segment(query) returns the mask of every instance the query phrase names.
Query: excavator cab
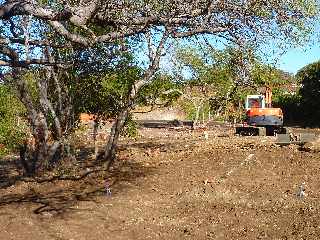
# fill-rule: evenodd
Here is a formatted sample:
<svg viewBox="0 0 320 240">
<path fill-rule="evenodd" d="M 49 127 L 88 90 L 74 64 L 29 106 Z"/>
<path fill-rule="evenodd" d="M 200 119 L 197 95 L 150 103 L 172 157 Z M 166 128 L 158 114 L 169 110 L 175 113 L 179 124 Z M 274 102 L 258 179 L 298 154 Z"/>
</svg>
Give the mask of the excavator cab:
<svg viewBox="0 0 320 240">
<path fill-rule="evenodd" d="M 265 106 L 265 99 L 263 95 L 248 95 L 246 99 L 246 107 L 245 105 L 246 110 L 248 110 L 252 108 L 264 108 Z"/>
</svg>

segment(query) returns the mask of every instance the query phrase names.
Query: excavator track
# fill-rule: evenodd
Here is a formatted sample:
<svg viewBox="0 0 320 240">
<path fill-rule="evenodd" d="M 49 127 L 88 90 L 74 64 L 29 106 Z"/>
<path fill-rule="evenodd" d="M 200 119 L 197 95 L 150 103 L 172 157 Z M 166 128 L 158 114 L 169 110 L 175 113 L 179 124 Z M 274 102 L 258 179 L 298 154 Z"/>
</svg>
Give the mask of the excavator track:
<svg viewBox="0 0 320 240">
<path fill-rule="evenodd" d="M 243 136 L 274 136 L 277 134 L 286 134 L 286 128 L 285 128 L 281 126 L 253 126 L 247 125 L 249 126 L 240 126 L 236 127 L 236 135 Z"/>
</svg>

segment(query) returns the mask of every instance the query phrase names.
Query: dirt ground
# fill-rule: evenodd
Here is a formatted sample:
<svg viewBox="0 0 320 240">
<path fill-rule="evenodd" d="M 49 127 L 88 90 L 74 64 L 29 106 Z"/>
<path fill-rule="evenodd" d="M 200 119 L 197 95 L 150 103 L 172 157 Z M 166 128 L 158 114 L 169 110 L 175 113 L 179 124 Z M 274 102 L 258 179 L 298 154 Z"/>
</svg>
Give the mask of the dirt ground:
<svg viewBox="0 0 320 240">
<path fill-rule="evenodd" d="M 15 169 L 14 160 L 2 160 L 0 168 L 0 239 L 47 240 L 140 239 L 319 239 L 320 233 L 320 154 L 312 151 L 302 151 L 296 146 L 279 147 L 273 143 L 274 137 L 235 137 L 231 129 L 215 127 L 207 132 L 207 136 L 201 131 L 185 131 L 157 129 L 145 129 L 140 131 L 140 136 L 137 140 L 122 139 L 119 150 L 119 159 L 109 174 L 94 166 L 89 156 L 82 155 L 82 159 L 78 161 L 76 170 L 60 170 L 60 177 L 53 177 L 35 182 L 31 179 L 20 179 L 19 169 Z M 300 187 L 305 182 L 305 195 L 301 197 L 296 196 Z M 111 195 L 105 189 L 110 187 Z M 77 177 L 69 179 L 72 174 Z"/>
</svg>

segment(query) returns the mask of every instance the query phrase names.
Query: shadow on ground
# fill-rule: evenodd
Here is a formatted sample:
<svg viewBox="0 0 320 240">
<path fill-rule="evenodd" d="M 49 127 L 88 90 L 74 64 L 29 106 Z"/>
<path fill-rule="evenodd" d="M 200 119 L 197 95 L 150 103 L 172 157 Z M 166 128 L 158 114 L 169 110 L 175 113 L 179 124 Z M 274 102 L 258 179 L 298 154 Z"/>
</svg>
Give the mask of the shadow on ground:
<svg viewBox="0 0 320 240">
<path fill-rule="evenodd" d="M 137 142 L 130 143 L 124 144 L 119 144 L 118 150 L 122 151 L 128 149 L 147 150 L 154 150 L 158 149 L 161 151 L 171 151 L 184 149 L 187 143 L 188 147 L 192 146 L 193 145 L 198 141 L 194 140 L 183 140 L 172 142 L 166 142 L 164 143 L 155 141 L 151 140 L 153 141 Z"/>
<path fill-rule="evenodd" d="M 22 178 L 21 174 L 21 170 L 18 158 L 14 157 L 10 157 L 10 158 L 1 159 L 0 162 L 0 189 L 9 187 L 13 185 L 19 180 Z"/>
<path fill-rule="evenodd" d="M 73 207 L 80 201 L 96 201 L 96 197 L 106 195 L 107 184 L 112 190 L 112 196 L 116 196 L 119 192 L 125 192 L 128 185 L 137 184 L 139 179 L 154 173 L 154 168 L 145 166 L 141 163 L 127 158 L 117 160 L 113 168 L 108 172 L 103 164 L 95 164 L 91 157 L 94 148 L 84 147 L 78 152 L 73 164 L 77 165 L 77 175 L 55 175 L 50 177 L 26 178 L 22 176 L 22 171 L 19 159 L 12 159 L 0 160 L 0 207 L 3 206 L 19 204 L 31 204 L 32 211 L 36 214 L 51 212 L 57 214 L 65 213 L 70 210 L 77 210 Z M 148 142 L 120 144 L 118 151 L 121 152 L 129 148 L 139 150 L 137 151 L 161 149 L 159 151 L 165 151 L 179 148 L 178 144 L 150 141 L 146 141 Z"/>
<path fill-rule="evenodd" d="M 143 165 L 132 160 L 126 161 L 119 159 L 116 164 L 111 170 L 107 171 L 102 164 L 94 167 L 84 169 L 76 176 L 53 177 L 45 179 L 19 179 L 20 181 L 15 185 L 20 185 L 17 191 L 13 190 L 14 193 L 7 189 L 3 189 L 1 192 L 0 201 L 0 206 L 19 204 L 31 204 L 34 213 L 38 214 L 46 212 L 51 212 L 55 214 L 59 214 L 67 212 L 69 210 L 74 210 L 73 206 L 79 201 L 96 201 L 96 196 L 107 195 L 107 188 L 110 188 L 112 192 L 112 196 L 116 196 L 120 192 L 125 192 L 128 185 L 121 183 L 128 182 L 131 184 L 138 184 L 138 179 L 153 173 L 153 168 L 143 166 Z M 5 174 L 1 174 L 1 178 L 5 178 Z M 11 187 L 15 188 L 16 186 Z"/>
</svg>

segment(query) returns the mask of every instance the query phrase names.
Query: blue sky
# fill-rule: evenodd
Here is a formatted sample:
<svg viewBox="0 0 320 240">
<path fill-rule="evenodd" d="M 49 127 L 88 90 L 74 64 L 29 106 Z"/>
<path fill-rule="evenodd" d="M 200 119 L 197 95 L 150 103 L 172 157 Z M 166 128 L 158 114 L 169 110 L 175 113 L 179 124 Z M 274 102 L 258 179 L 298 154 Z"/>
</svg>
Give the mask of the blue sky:
<svg viewBox="0 0 320 240">
<path fill-rule="evenodd" d="M 312 46 L 307 47 L 304 49 L 300 48 L 290 49 L 279 59 L 278 64 L 279 68 L 283 70 L 294 74 L 300 69 L 306 65 L 317 61 L 320 60 L 320 42 L 316 43 Z"/>
<path fill-rule="evenodd" d="M 308 41 L 303 44 L 298 49 L 298 47 L 287 49 L 285 53 L 280 54 L 281 50 L 276 47 L 276 44 L 271 41 L 270 45 L 266 45 L 260 50 L 269 56 L 264 58 L 266 62 L 273 64 L 278 68 L 287 72 L 294 74 L 296 74 L 300 69 L 309 64 L 320 60 L 320 41 L 316 41 L 319 38 L 317 34 L 313 34 L 315 35 Z M 162 70 L 169 71 L 174 68 L 173 63 L 171 58 L 173 52 L 168 51 L 168 55 L 162 59 L 161 64 Z M 146 62 L 148 62 L 147 57 L 145 53 L 147 47 L 143 46 L 136 54 L 137 57 L 140 61 L 140 65 L 143 61 L 142 65 L 146 66 Z M 185 47 L 193 47 L 201 45 L 201 38 L 199 43 L 199 38 L 194 42 L 189 39 L 185 41 L 181 41 L 179 45 Z M 213 46 L 222 49 L 225 45 L 221 39 L 217 39 L 210 37 L 209 40 Z M 205 47 L 204 41 L 202 43 Z"/>
</svg>

